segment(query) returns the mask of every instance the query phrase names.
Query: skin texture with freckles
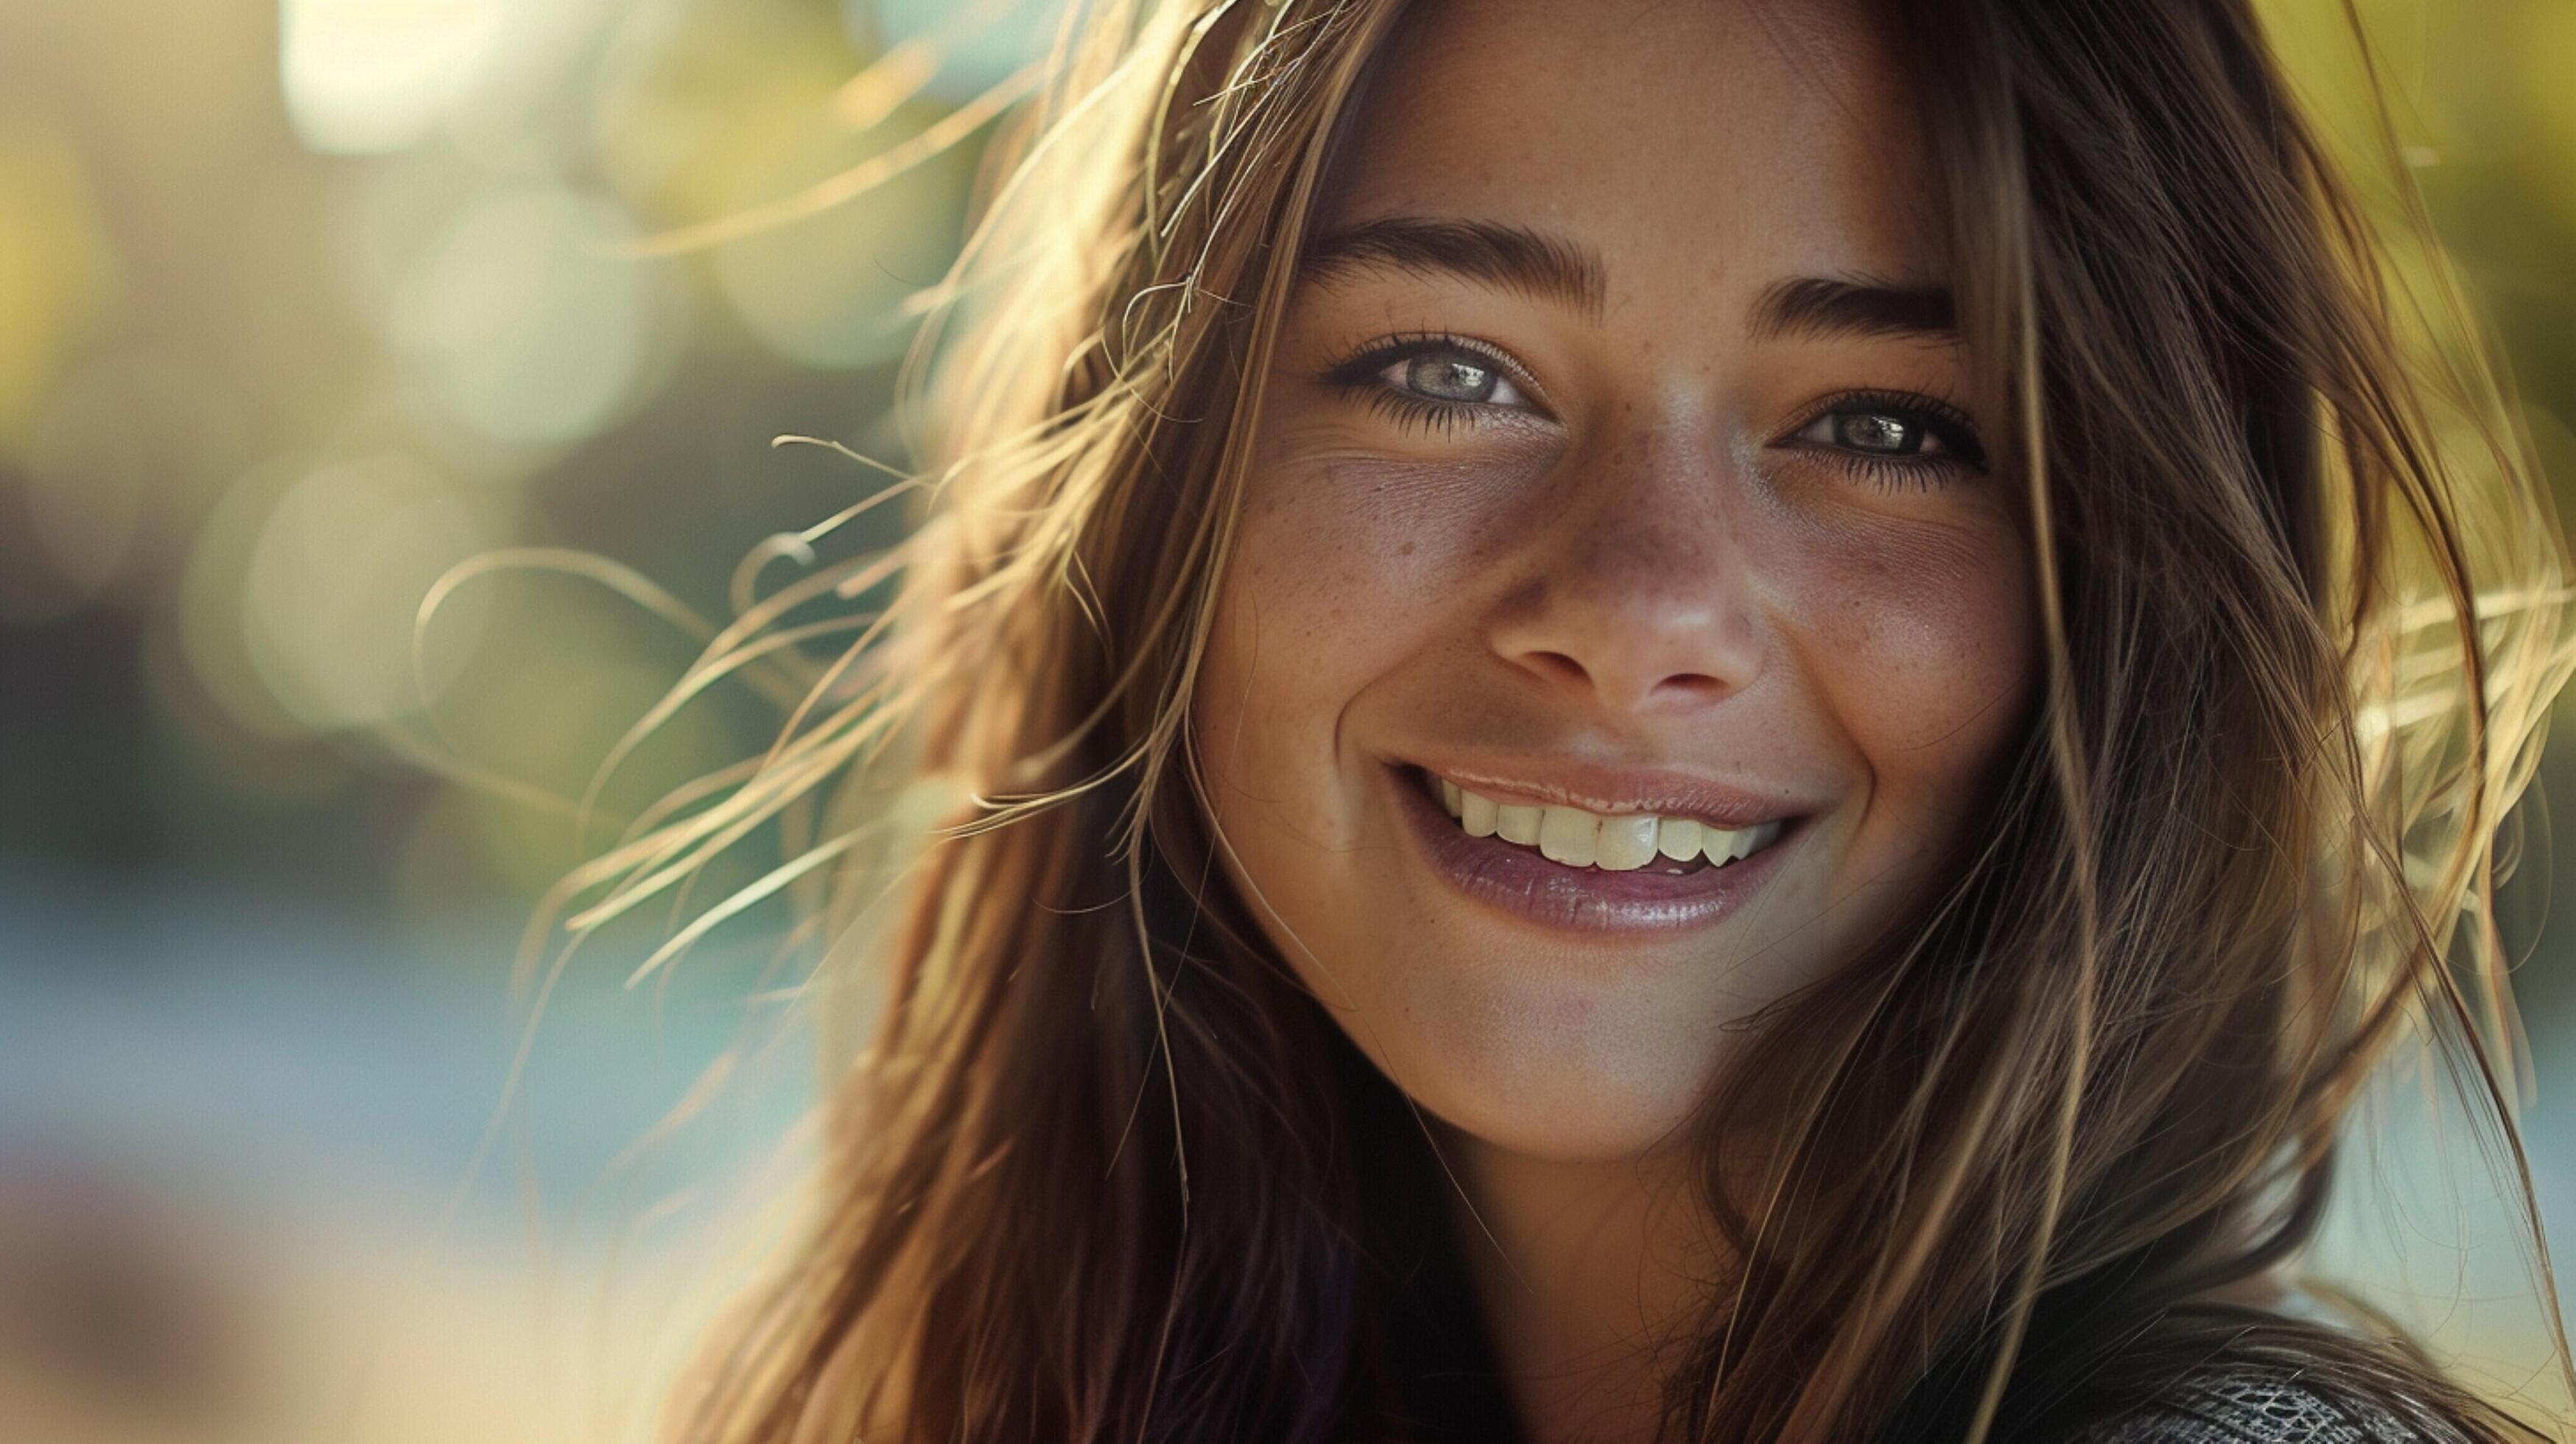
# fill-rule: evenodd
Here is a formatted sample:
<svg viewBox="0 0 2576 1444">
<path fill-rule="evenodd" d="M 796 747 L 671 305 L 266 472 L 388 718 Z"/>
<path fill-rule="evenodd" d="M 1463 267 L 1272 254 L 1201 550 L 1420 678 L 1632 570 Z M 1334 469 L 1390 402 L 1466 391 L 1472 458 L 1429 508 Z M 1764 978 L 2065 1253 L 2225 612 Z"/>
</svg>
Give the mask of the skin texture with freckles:
<svg viewBox="0 0 2576 1444">
<path fill-rule="evenodd" d="M 2027 729 L 2039 658 L 2024 549 L 2006 481 L 1967 456 L 1855 457 L 1828 408 L 1883 417 L 1889 396 L 1955 405 L 1978 438 L 2002 423 L 1969 408 L 1967 359 L 1953 338 L 1844 329 L 1771 334 L 1756 323 L 1764 297 L 1794 278 L 1875 278 L 1919 289 L 1946 279 L 1911 103 L 1855 6 L 1481 0 L 1417 6 L 1389 43 L 1315 222 L 1319 237 L 1394 218 L 1496 223 L 1563 240 L 1599 261 L 1599 309 L 1435 265 L 1372 260 L 1309 274 L 1298 287 L 1271 375 L 1234 556 L 1193 704 L 1197 743 L 1230 874 L 1276 945 L 1362 1049 L 1436 1120 L 1474 1210 L 1469 1237 L 1521 1407 L 1540 1437 L 1622 1437 L 1645 1421 L 1652 1377 L 1635 1339 L 1684 1303 L 1709 1269 L 1671 1164 L 1676 1131 L 1726 1068 L 1737 1020 L 1849 961 L 1921 900 L 1969 845 L 2000 768 Z M 1630 932 L 1554 928 L 1468 898 L 1430 864 L 1402 809 L 1414 769 L 1446 759 L 1540 780 L 1556 762 L 1684 775 L 1758 794 L 1805 819 L 1747 905 L 1702 927 Z M 1353 383 L 1352 358 L 1429 337 L 1473 343 L 1429 359 L 1510 383 L 1435 415 L 1405 391 L 1425 368 L 1401 358 Z"/>
</svg>

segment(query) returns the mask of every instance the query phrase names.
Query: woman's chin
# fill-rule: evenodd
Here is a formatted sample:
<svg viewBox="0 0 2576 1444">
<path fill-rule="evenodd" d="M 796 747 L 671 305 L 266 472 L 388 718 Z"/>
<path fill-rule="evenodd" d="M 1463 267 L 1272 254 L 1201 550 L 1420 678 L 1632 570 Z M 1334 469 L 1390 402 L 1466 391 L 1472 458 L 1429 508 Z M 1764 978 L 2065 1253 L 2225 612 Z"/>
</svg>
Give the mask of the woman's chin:
<svg viewBox="0 0 2576 1444">
<path fill-rule="evenodd" d="M 1704 1085 L 1695 1070 L 1684 1079 L 1641 1078 L 1631 1066 L 1606 1074 L 1573 1059 L 1492 1075 L 1461 1067 L 1440 1087 L 1415 1091 L 1415 1100 L 1464 1142 L 1526 1159 L 1563 1164 L 1595 1164 L 1637 1159 L 1672 1147 L 1683 1134 Z"/>
<path fill-rule="evenodd" d="M 1363 985 L 1348 1011 L 1336 1010 L 1345 1032 L 1396 1086 L 1439 1121 L 1483 1143 L 1531 1157 L 1597 1161 L 1637 1156 L 1671 1137 L 1705 1093 L 1723 1057 L 1721 1001 L 1683 996 L 1632 976 L 1624 982 L 1552 955 L 1472 956 L 1443 948 L 1381 952 L 1367 974 L 1342 980 Z"/>
</svg>

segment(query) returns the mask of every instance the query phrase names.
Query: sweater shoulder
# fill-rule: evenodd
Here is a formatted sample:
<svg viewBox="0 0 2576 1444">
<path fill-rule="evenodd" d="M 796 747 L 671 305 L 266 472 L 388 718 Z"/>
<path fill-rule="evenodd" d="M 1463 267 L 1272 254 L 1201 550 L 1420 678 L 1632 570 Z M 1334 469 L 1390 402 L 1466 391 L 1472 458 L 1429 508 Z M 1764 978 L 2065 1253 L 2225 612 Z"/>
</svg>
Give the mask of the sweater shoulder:
<svg viewBox="0 0 2576 1444">
<path fill-rule="evenodd" d="M 2190 1375 L 2144 1406 L 2082 1431 L 2070 1444 L 2309 1444 L 2465 1444 L 2470 1436 L 2422 1412 L 2406 1418 L 2380 1404 L 2287 1372 L 2233 1365 Z"/>
</svg>

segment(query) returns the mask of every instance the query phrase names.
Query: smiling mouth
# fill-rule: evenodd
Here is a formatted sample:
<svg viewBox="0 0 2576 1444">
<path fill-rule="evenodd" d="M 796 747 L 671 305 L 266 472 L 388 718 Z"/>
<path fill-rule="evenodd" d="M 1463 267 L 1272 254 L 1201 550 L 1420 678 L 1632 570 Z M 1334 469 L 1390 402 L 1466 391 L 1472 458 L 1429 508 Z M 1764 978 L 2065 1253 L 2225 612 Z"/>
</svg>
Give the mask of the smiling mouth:
<svg viewBox="0 0 2576 1444">
<path fill-rule="evenodd" d="M 1602 812 L 1522 794 L 1509 803 L 1417 765 L 1397 764 L 1389 772 L 1418 855 L 1451 888 L 1468 899 L 1551 930 L 1593 935 L 1666 933 L 1713 924 L 1735 913 L 1766 887 L 1806 828 L 1804 814 L 1763 817 L 1762 806 L 1738 796 L 1712 802 L 1727 826 L 1708 816 L 1635 810 Z"/>
<path fill-rule="evenodd" d="M 1603 814 L 1572 806 L 1506 804 L 1425 770 L 1417 778 L 1470 838 L 1489 838 L 1531 849 L 1548 860 L 1568 868 L 1618 872 L 1645 870 L 1672 877 L 1726 868 L 1769 847 L 1779 839 L 1786 825 L 1779 818 L 1732 829 L 1691 817 L 1639 813 Z"/>
</svg>

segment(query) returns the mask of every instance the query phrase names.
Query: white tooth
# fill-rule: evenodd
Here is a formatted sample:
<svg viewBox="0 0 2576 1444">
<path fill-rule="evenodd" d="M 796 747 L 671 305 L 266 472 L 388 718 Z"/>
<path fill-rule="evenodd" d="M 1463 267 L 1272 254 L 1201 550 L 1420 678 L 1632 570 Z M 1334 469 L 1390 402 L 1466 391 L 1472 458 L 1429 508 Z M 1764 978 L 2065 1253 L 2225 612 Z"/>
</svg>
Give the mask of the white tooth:
<svg viewBox="0 0 2576 1444">
<path fill-rule="evenodd" d="M 1702 828 L 1696 820 L 1685 818 L 1665 818 L 1660 821 L 1657 848 L 1664 857 L 1677 861 L 1687 861 L 1699 855 L 1702 847 Z"/>
<path fill-rule="evenodd" d="M 1474 837 L 1492 836 L 1496 830 L 1497 804 L 1491 799 L 1462 790 L 1460 820 L 1467 834 Z"/>
<path fill-rule="evenodd" d="M 1703 852 L 1711 863 L 1718 866 L 1723 866 L 1736 858 L 1739 841 L 1745 834 L 1726 829 L 1703 825 L 1701 833 Z"/>
<path fill-rule="evenodd" d="M 1747 856 L 1768 846 L 1777 839 L 1784 827 L 1784 822 L 1776 819 L 1760 824 L 1751 830 L 1741 855 Z"/>
<path fill-rule="evenodd" d="M 1658 819 L 1652 815 L 1622 815 L 1599 819 L 1596 848 L 1596 865 L 1605 870 L 1636 870 L 1656 858 L 1658 843 Z"/>
<path fill-rule="evenodd" d="M 1507 805 L 1498 807 L 1496 833 L 1505 841 L 1523 845 L 1533 845 L 1539 842 L 1543 809 L 1536 806 Z"/>
<path fill-rule="evenodd" d="M 1549 859 L 1571 867 L 1590 866 L 1595 862 L 1600 818 L 1582 809 L 1551 806 L 1543 809 L 1538 839 L 1539 850 Z"/>
<path fill-rule="evenodd" d="M 1460 815 L 1462 807 L 1462 789 L 1456 784 L 1442 777 L 1438 782 L 1438 789 L 1445 808 L 1453 818 Z"/>
</svg>

